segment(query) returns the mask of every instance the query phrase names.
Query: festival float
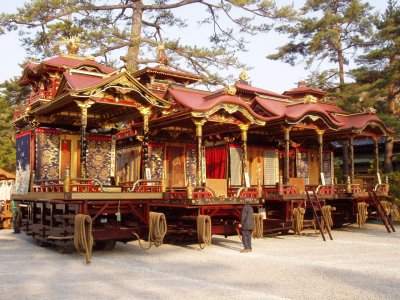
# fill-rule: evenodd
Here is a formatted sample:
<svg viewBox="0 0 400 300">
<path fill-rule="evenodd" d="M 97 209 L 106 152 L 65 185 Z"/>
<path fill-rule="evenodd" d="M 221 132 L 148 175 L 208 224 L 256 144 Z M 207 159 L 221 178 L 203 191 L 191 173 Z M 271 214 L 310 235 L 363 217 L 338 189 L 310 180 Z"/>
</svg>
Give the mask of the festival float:
<svg viewBox="0 0 400 300">
<path fill-rule="evenodd" d="M 14 205 L 16 209 L 15 230 L 21 230 L 35 239 L 40 246 L 53 245 L 62 252 L 71 251 L 85 233 L 91 233 L 94 241 L 83 241 L 81 247 L 105 249 L 112 249 L 117 241 L 126 242 L 147 237 L 149 243 L 161 245 L 164 237 L 169 240 L 197 238 L 202 247 L 210 243 L 212 234 L 225 235 L 236 234 L 244 199 L 250 199 L 255 211 L 256 225 L 254 236 L 261 237 L 268 233 L 287 233 L 290 229 L 298 233 L 304 227 L 331 227 L 329 219 L 337 226 L 358 221 L 360 203 L 367 203 L 381 211 L 379 198 L 388 196 L 388 184 L 380 182 L 366 190 L 354 176 L 354 153 L 352 143 L 355 139 L 369 138 L 375 141 L 392 133 L 372 111 L 354 114 L 342 110 L 321 90 L 309 87 L 302 83 L 295 89 L 280 94 L 252 86 L 244 71 L 233 84 L 212 92 L 192 87 L 203 80 L 200 76 L 170 69 L 163 48 L 159 46 L 159 65 L 130 73 L 123 68 L 114 69 L 98 63 L 92 58 L 77 55 L 78 47 L 71 38 L 68 52 L 40 62 L 26 64 L 19 84 L 31 87 L 31 93 L 23 108 L 15 111 L 14 124 L 16 129 L 17 171 Z M 335 181 L 333 152 L 331 142 L 348 142 L 350 171 L 344 184 Z"/>
</svg>

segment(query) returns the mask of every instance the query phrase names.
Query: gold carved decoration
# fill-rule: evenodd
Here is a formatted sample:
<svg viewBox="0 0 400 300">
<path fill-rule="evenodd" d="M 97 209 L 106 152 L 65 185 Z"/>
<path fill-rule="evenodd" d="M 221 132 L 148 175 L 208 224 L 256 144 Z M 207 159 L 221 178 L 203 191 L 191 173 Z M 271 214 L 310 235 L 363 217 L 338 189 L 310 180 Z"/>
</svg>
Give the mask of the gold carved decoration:
<svg viewBox="0 0 400 300">
<path fill-rule="evenodd" d="M 230 95 L 235 95 L 237 91 L 236 87 L 233 85 L 228 85 L 230 86 L 226 86 L 224 90 L 224 93 Z"/>
<path fill-rule="evenodd" d="M 243 81 L 247 81 L 249 77 L 246 71 L 244 70 L 242 70 L 239 75 L 239 79 Z"/>
<path fill-rule="evenodd" d="M 318 101 L 318 99 L 314 96 L 310 95 L 306 95 L 303 99 L 303 103 L 317 103 Z"/>
<path fill-rule="evenodd" d="M 223 103 L 215 106 L 209 110 L 205 112 L 198 112 L 194 111 L 191 113 L 193 117 L 203 117 L 207 118 L 212 115 L 216 113 L 218 110 L 222 109 L 229 113 L 230 114 L 232 114 L 236 112 L 240 112 L 249 120 L 251 124 L 261 125 L 261 126 L 265 125 L 266 122 L 256 118 L 250 114 L 248 110 L 240 105 L 227 103 Z"/>
<path fill-rule="evenodd" d="M 204 119 L 200 119 L 202 120 L 193 120 L 193 121 L 196 126 L 196 135 L 197 137 L 201 137 L 202 135 L 202 126 L 205 124 L 206 120 Z"/>
</svg>

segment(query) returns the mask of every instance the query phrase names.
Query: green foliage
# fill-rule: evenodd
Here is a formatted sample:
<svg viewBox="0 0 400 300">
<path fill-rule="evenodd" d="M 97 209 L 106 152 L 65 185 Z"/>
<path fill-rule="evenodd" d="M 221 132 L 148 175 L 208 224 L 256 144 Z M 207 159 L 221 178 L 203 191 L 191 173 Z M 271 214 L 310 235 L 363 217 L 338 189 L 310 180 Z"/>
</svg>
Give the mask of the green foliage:
<svg viewBox="0 0 400 300">
<path fill-rule="evenodd" d="M 120 58 L 125 61 L 129 71 L 135 71 L 143 64 L 156 61 L 156 49 L 159 43 L 164 43 L 169 65 L 177 70 L 190 69 L 205 78 L 210 78 L 211 83 L 222 83 L 221 70 L 233 68 L 237 71 L 246 67 L 236 59 L 236 51 L 246 51 L 246 41 L 243 37 L 270 30 L 272 19 L 292 18 L 294 14 L 290 6 L 277 7 L 274 0 L 227 0 L 208 2 L 197 0 L 185 0 L 177 1 L 161 0 L 155 1 L 129 0 L 124 1 L 116 0 L 103 1 L 87 0 L 70 0 L 66 1 L 56 0 L 34 0 L 27 3 L 14 14 L 0 14 L 0 34 L 6 31 L 16 30 L 20 32 L 23 43 L 29 55 L 38 58 L 48 57 L 59 53 L 59 39 L 78 36 L 87 53 L 103 59 L 103 63 L 108 64 L 125 50 L 127 55 Z M 193 6 L 199 16 L 204 15 L 199 24 L 206 27 L 209 34 L 209 45 L 202 47 L 184 44 L 181 38 L 173 38 L 168 34 L 188 26 L 188 20 L 181 18 L 176 12 L 186 6 Z"/>
<path fill-rule="evenodd" d="M 400 94 L 400 8 L 394 1 L 389 1 L 387 10 L 376 22 L 377 31 L 375 35 L 374 47 L 371 47 L 368 53 L 360 57 L 358 61 L 360 67 L 352 71 L 352 75 L 358 84 L 364 86 L 370 97 L 376 101 L 376 108 L 383 113 L 399 114 L 398 101 Z"/>
<path fill-rule="evenodd" d="M 336 74 L 331 72 L 321 72 L 319 76 L 326 75 L 325 81 L 338 76 L 341 80 L 340 84 L 344 86 L 344 65 L 348 63 L 347 59 L 354 55 L 356 50 L 368 46 L 367 42 L 372 34 L 372 22 L 375 18 L 371 13 L 371 6 L 358 0 L 339 0 L 335 1 L 327 0 L 308 0 L 302 8 L 300 12 L 293 22 L 277 27 L 277 32 L 289 35 L 289 42 L 279 48 L 277 52 L 268 56 L 269 59 L 276 60 L 281 60 L 286 63 L 293 65 L 300 61 L 305 62 L 308 69 L 316 62 L 320 65 L 324 62 L 338 63 Z"/>
<path fill-rule="evenodd" d="M 392 172 L 385 175 L 386 176 L 388 176 L 390 188 L 390 195 L 391 195 L 393 200 L 399 204 L 400 204 L 400 172 L 398 171 L 394 172 Z"/>
<path fill-rule="evenodd" d="M 15 146 L 14 131 L 12 125 L 13 114 L 13 110 L 9 102 L 4 98 L 0 95 L 0 134 L 2 141 L 0 144 L 0 167 L 9 172 L 15 173 Z"/>
</svg>

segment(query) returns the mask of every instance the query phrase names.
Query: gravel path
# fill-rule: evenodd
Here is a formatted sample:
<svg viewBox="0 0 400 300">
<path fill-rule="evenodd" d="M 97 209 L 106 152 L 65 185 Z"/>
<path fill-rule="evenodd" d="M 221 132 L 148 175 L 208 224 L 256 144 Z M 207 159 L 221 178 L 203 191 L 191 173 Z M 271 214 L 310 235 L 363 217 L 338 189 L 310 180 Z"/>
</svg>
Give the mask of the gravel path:
<svg viewBox="0 0 400 300">
<path fill-rule="evenodd" d="M 186 299 L 369 299 L 400 299 L 400 226 L 396 226 L 397 233 L 387 233 L 383 225 L 367 224 L 363 229 L 353 226 L 333 231 L 333 241 L 323 242 L 321 238 L 310 231 L 304 236 L 282 236 L 253 240 L 253 252 L 243 254 L 238 251 L 242 248 L 238 236 L 226 238 L 218 236 L 213 237 L 213 245 L 201 251 L 197 244 L 185 245 L 165 245 L 145 251 L 141 250 L 136 241 L 126 244 L 118 243 L 113 251 L 94 251 L 92 265 L 86 265 L 84 257 L 76 253 L 61 255 L 51 248 L 40 248 L 25 234 L 15 235 L 9 230 L 0 230 L 0 299 Z"/>
</svg>

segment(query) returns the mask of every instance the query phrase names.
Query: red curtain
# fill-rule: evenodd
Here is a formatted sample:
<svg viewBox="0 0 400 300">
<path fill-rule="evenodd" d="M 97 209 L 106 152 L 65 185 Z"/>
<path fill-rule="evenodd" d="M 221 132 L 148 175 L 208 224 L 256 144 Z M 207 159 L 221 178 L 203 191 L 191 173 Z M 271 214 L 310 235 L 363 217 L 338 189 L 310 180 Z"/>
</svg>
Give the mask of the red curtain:
<svg viewBox="0 0 400 300">
<path fill-rule="evenodd" d="M 226 177 L 227 155 L 227 151 L 225 147 L 220 147 L 222 148 L 207 148 L 206 151 L 206 172 L 207 178 L 212 179 L 225 179 Z"/>
</svg>

